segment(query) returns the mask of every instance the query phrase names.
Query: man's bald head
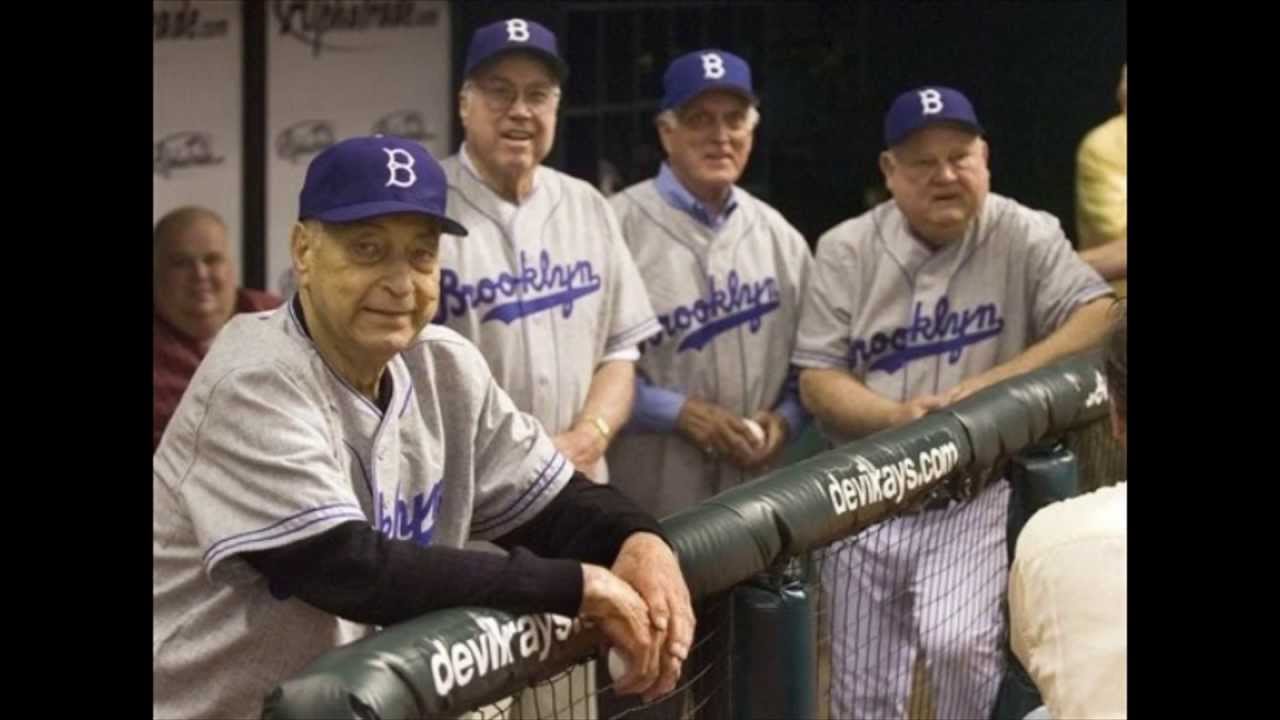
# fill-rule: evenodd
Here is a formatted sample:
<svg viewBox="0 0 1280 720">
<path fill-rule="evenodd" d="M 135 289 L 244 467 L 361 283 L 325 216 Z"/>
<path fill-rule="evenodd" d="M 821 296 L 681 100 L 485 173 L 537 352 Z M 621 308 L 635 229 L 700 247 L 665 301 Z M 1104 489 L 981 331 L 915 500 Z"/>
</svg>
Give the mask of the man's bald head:
<svg viewBox="0 0 1280 720">
<path fill-rule="evenodd" d="M 168 242 L 194 224 L 200 221 L 207 221 L 221 226 L 225 232 L 225 224 L 219 215 L 213 211 L 199 206 L 184 206 L 171 211 L 162 217 L 154 226 L 153 235 L 154 249 L 157 255 Z"/>
</svg>

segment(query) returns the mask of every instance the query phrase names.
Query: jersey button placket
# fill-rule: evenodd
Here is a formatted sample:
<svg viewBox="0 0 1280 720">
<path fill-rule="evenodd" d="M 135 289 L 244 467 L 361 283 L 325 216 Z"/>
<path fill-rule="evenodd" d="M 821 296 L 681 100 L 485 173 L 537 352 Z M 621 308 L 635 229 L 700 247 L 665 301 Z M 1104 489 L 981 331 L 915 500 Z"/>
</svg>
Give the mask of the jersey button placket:
<svg viewBox="0 0 1280 720">
<path fill-rule="evenodd" d="M 549 309 L 534 314 L 528 317 L 531 324 L 534 344 L 542 344 L 548 348 L 552 348 L 548 314 L 555 310 Z M 534 380 L 537 388 L 536 395 L 544 398 L 547 397 L 546 392 L 550 385 L 550 381 L 543 363 L 536 362 L 534 358 L 529 358 L 535 369 Z"/>
</svg>

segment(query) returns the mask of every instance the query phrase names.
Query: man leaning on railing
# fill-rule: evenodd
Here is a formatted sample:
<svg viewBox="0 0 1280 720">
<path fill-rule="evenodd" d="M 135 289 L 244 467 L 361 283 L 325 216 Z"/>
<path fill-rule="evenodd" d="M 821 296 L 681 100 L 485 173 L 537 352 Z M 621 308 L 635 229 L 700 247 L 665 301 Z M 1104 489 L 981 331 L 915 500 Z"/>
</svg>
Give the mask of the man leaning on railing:
<svg viewBox="0 0 1280 720">
<path fill-rule="evenodd" d="M 672 690 L 688 653 L 694 624 L 688 588 L 656 521 L 610 487 L 593 484 L 574 468 L 535 419 L 521 412 L 495 382 L 480 351 L 452 330 L 430 324 L 439 296 L 440 235 L 465 236 L 467 230 L 445 214 L 446 180 L 438 163 L 418 143 L 389 136 L 346 139 L 315 157 L 308 169 L 290 242 L 298 291 L 276 312 L 234 317 L 218 335 L 183 397 L 153 459 L 153 705 L 155 717 L 258 717 L 267 692 L 327 651 L 387 626 L 442 608 L 476 604 L 516 612 L 551 612 L 592 621 L 631 661 L 614 691 L 654 697 Z M 461 548 L 468 539 L 490 540 L 509 551 L 506 555 Z"/>
</svg>

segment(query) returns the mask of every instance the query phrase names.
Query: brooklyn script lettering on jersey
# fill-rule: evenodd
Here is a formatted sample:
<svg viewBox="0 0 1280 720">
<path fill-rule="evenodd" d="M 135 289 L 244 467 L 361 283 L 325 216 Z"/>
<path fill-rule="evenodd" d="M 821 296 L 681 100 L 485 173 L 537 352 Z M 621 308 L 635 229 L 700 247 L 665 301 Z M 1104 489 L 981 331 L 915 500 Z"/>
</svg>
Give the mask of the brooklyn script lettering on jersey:
<svg viewBox="0 0 1280 720">
<path fill-rule="evenodd" d="M 547 250 L 542 250 L 536 263 L 530 263 L 524 250 L 519 253 L 519 267 L 515 275 L 505 271 L 491 278 L 482 278 L 474 283 L 464 283 L 454 270 L 446 268 L 441 271 L 441 301 L 434 322 L 444 324 L 453 316 L 461 316 L 471 309 L 489 308 L 482 317 L 482 323 L 494 320 L 509 324 L 519 319 L 550 309 L 559 308 L 565 318 L 570 317 L 578 300 L 601 289 L 602 281 L 589 260 L 554 263 Z"/>
<path fill-rule="evenodd" d="M 780 305 L 780 295 L 776 278 L 770 277 L 750 282 L 743 282 L 734 269 L 727 274 L 721 289 L 715 276 L 708 275 L 708 290 L 706 295 L 686 305 L 678 306 L 658 316 L 664 331 L 646 341 L 646 347 L 656 347 L 669 338 L 681 338 L 677 351 L 700 350 L 721 334 L 744 324 L 754 333 L 762 326 L 764 316 L 778 309 Z"/>
<path fill-rule="evenodd" d="M 394 508 L 389 507 L 388 499 L 380 489 L 377 494 L 377 501 L 375 527 L 379 533 L 390 539 L 410 540 L 421 547 L 429 545 L 433 535 L 435 515 L 439 507 L 443 483 L 438 483 L 428 492 L 420 492 L 407 499 L 397 495 L 394 500 Z"/>
<path fill-rule="evenodd" d="M 893 373 L 913 360 L 945 354 L 950 364 L 956 364 L 966 347 L 999 335 L 1004 326 L 1004 319 L 995 303 L 980 304 L 970 308 L 952 310 L 949 299 L 944 295 L 937 302 L 929 314 L 923 302 L 916 302 L 912 322 L 908 325 L 876 332 L 869 337 L 856 337 L 850 345 L 848 361 L 851 369 L 870 363 L 867 370 Z"/>
</svg>

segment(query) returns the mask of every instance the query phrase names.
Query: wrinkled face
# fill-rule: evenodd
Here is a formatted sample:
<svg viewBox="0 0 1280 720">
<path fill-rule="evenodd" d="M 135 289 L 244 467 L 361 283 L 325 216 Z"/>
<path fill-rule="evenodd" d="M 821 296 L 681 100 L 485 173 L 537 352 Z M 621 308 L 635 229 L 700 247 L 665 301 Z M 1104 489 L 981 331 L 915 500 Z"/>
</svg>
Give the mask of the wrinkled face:
<svg viewBox="0 0 1280 720">
<path fill-rule="evenodd" d="M 751 118 L 749 101 L 738 94 L 726 91 L 709 91 L 695 97 L 676 110 L 676 125 L 659 124 L 660 138 L 672 168 L 682 180 L 698 189 L 714 194 L 722 192 L 738 181 L 745 170 L 754 140 L 754 128 Z"/>
<path fill-rule="evenodd" d="M 229 243 L 226 228 L 213 218 L 200 217 L 176 234 L 162 241 L 155 247 L 153 285 L 154 299 L 157 310 L 178 328 L 202 340 L 211 338 L 232 314 L 235 301 L 235 279 L 229 255 Z"/>
<path fill-rule="evenodd" d="M 560 89 L 549 67 L 542 61 L 523 53 L 512 53 L 482 67 L 469 79 L 460 95 L 459 111 L 467 146 L 473 158 L 488 172 L 503 178 L 519 178 L 529 174 L 549 155 L 555 134 Z"/>
<path fill-rule="evenodd" d="M 311 310 L 307 318 L 315 337 L 323 336 L 344 356 L 364 363 L 383 363 L 408 347 L 434 315 L 438 299 L 440 222 L 419 214 L 401 213 L 344 224 L 300 223 L 295 226 L 292 242 L 293 261 L 300 292 L 305 293 Z"/>
<path fill-rule="evenodd" d="M 978 214 L 989 191 L 988 148 L 984 140 L 966 128 L 939 124 L 918 130 L 897 146 L 881 154 L 881 169 L 896 203 L 914 231 L 936 248 L 961 238 L 970 221 Z"/>
</svg>

